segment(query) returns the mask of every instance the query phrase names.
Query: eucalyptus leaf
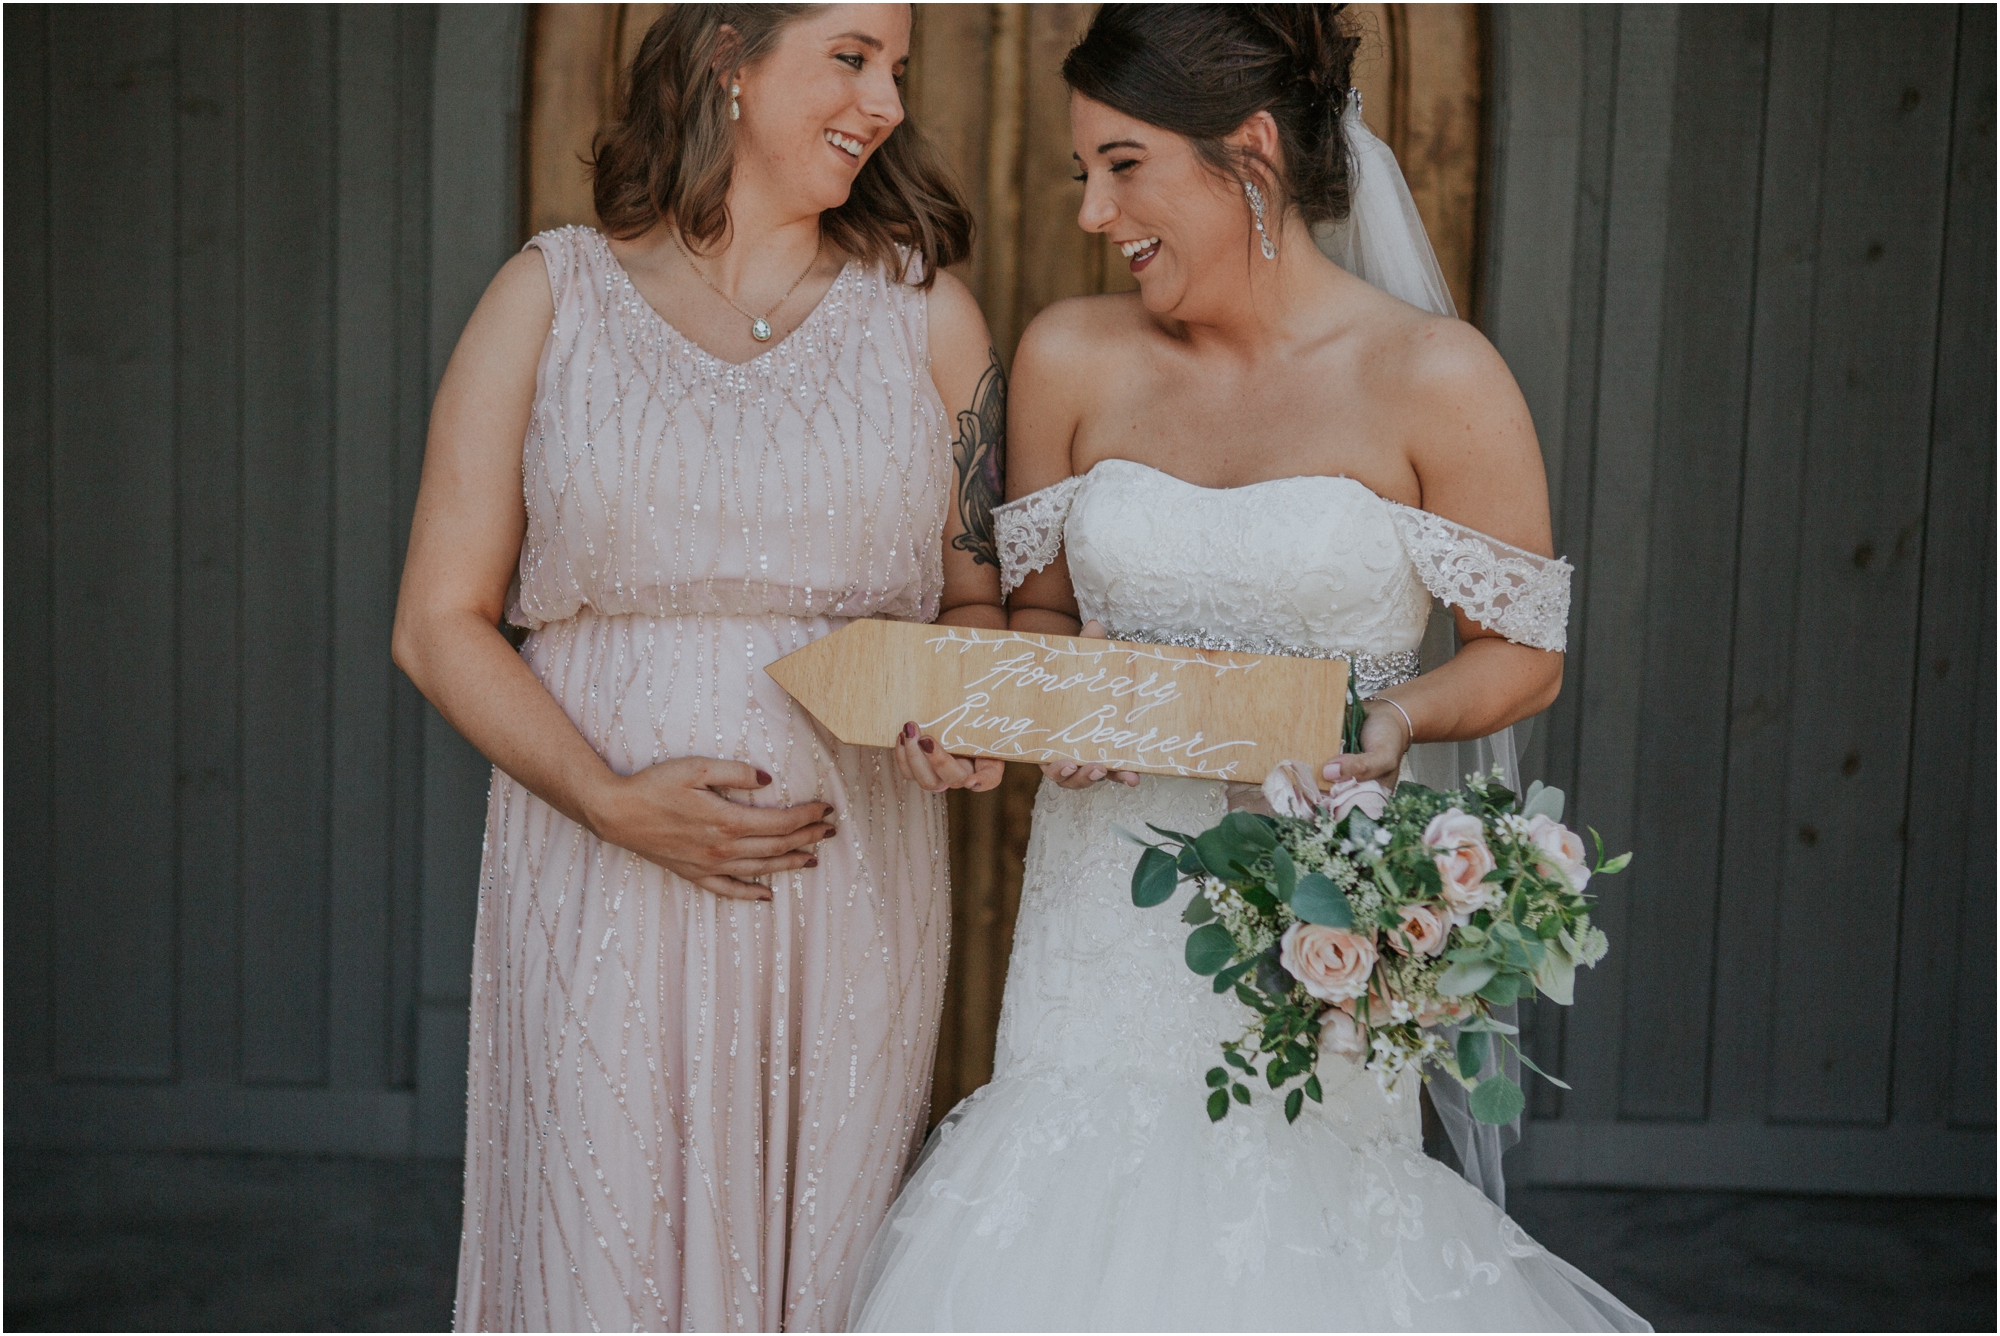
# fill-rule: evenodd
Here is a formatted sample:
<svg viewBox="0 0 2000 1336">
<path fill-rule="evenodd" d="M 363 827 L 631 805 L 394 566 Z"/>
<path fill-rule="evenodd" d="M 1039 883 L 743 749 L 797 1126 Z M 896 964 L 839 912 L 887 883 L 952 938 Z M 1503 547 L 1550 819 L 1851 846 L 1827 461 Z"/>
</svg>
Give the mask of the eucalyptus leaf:
<svg viewBox="0 0 2000 1336">
<path fill-rule="evenodd" d="M 1512 973 L 1496 973 L 1492 979 L 1477 991 L 1478 996 L 1495 1005 L 1505 1006 L 1516 1001 L 1529 983 L 1523 975 Z"/>
<path fill-rule="evenodd" d="M 1174 894 L 1179 882 L 1179 875 L 1173 858 L 1157 848 L 1147 848 L 1141 856 L 1132 876 L 1132 898 L 1135 905 L 1142 908 L 1152 907 L 1164 902 Z"/>
<path fill-rule="evenodd" d="M 1193 837 L 1184 833 L 1160 827 L 1148 821 L 1147 826 L 1156 833 L 1185 847 L 1193 843 Z"/>
<path fill-rule="evenodd" d="M 1503 1075 L 1497 1074 L 1479 1082 L 1470 1092 L 1469 1103 L 1472 1114 L 1479 1121 L 1496 1125 L 1510 1123 L 1521 1114 L 1525 1106 L 1525 1098 L 1519 1086 Z"/>
<path fill-rule="evenodd" d="M 1490 1042 L 1482 1032 L 1461 1032 L 1457 1040 L 1456 1053 L 1459 1072 L 1462 1077 L 1469 1080 L 1478 1076 L 1490 1047 Z M 1210 1073 L 1210 1085 L 1216 1084 L 1215 1076 L 1222 1071 L 1218 1068 Z"/>
<path fill-rule="evenodd" d="M 1450 997 L 1463 996 L 1479 992 L 1494 978 L 1498 967 L 1491 961 L 1479 960 L 1455 962 L 1438 979 L 1437 988 L 1441 995 Z"/>
<path fill-rule="evenodd" d="M 1118 837 L 1145 848 L 1152 848 L 1156 847 L 1153 843 L 1135 834 L 1117 823 L 1111 823 L 1110 829 Z"/>
<path fill-rule="evenodd" d="M 1193 971 L 1204 976 L 1215 974 L 1227 964 L 1235 953 L 1235 943 L 1228 930 L 1219 924 L 1210 924 L 1198 928 L 1188 937 L 1185 949 L 1186 962 Z"/>
<path fill-rule="evenodd" d="M 1557 1004 L 1567 1006 L 1572 1005 L 1576 967 L 1574 961 L 1557 946 L 1547 950 L 1543 959 L 1533 976 L 1534 985 L 1539 992 Z"/>
<path fill-rule="evenodd" d="M 1496 1033 L 1512 1035 L 1519 1033 L 1519 1028 L 1483 1014 L 1476 1014 L 1455 1026 L 1461 1033 Z"/>
<path fill-rule="evenodd" d="M 1336 885 L 1322 874 L 1312 871 L 1298 879 L 1291 904 L 1294 913 L 1305 922 L 1332 928 L 1348 929 L 1354 926 L 1352 910 L 1345 896 Z"/>
<path fill-rule="evenodd" d="M 1277 841 L 1272 828 L 1265 819 L 1254 813 L 1243 811 L 1237 811 L 1226 814 L 1217 828 L 1228 833 L 1229 837 L 1261 853 L 1276 847 Z"/>
<path fill-rule="evenodd" d="M 1565 793 L 1560 789 L 1547 786 L 1538 781 L 1530 783 L 1520 814 L 1524 819 L 1531 819 L 1536 816 L 1545 816 L 1554 821 L 1561 821 L 1566 802 Z"/>
<path fill-rule="evenodd" d="M 1216 910 L 1206 896 L 1198 893 L 1190 901 L 1181 914 L 1182 921 L 1194 926 L 1213 921 L 1217 916 Z"/>
<path fill-rule="evenodd" d="M 1287 850 L 1281 845 L 1276 845 L 1271 852 L 1276 895 L 1281 902 L 1291 904 L 1298 879 L 1296 864 Z"/>
<path fill-rule="evenodd" d="M 1529 1069 L 1560 1088 L 1567 1090 L 1572 1089 L 1566 1082 L 1547 1073 L 1528 1058 L 1526 1054 L 1516 1047 L 1516 1055 L 1520 1062 Z"/>
<path fill-rule="evenodd" d="M 1178 874 L 1184 877 L 1195 877 L 1203 875 L 1207 871 L 1191 841 L 1175 857 Z"/>
</svg>

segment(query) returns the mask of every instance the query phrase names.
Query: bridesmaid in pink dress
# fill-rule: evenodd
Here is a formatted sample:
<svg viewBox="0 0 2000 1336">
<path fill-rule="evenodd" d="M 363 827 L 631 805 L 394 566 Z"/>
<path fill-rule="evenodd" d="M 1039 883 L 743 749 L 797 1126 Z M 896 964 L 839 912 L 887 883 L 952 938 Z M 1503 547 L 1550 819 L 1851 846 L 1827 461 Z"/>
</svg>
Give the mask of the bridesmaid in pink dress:
<svg viewBox="0 0 2000 1336">
<path fill-rule="evenodd" d="M 820 1330 L 842 1323 L 857 1268 L 923 1133 L 949 934 L 943 788 L 993 786 L 1001 767 L 927 753 L 928 738 L 850 748 L 821 731 L 763 672 L 764 665 L 859 616 L 1001 625 L 989 507 L 997 500 L 1005 386 L 977 306 L 943 267 L 967 253 L 970 218 L 903 112 L 898 91 L 911 25 L 907 6 L 671 6 L 639 48 L 624 119 L 599 138 L 596 207 L 607 228 L 544 232 L 503 268 L 470 321 L 439 388 L 396 624 L 395 658 L 441 712 L 494 763 L 474 960 L 464 1228 L 456 1313 L 459 1329 Z M 503 620 L 530 633 L 517 654 L 501 632 Z"/>
</svg>

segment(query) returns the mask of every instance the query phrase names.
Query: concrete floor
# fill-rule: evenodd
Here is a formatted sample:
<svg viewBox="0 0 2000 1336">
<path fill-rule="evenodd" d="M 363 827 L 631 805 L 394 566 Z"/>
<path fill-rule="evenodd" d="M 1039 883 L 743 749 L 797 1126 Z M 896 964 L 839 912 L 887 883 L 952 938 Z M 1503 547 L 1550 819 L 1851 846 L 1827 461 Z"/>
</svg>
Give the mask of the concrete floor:
<svg viewBox="0 0 2000 1336">
<path fill-rule="evenodd" d="M 445 1330 L 451 1322 L 461 1171 L 455 1162 L 233 1155 L 10 1152 L 5 1159 L 5 1326 L 12 1330 Z M 1537 1238 L 1599 1280 L 1663 1331 L 1995 1330 L 1995 1214 L 1992 1200 L 1873 1199 L 1742 1194 L 1530 1189 L 1513 1193 L 1512 1213 Z"/>
</svg>

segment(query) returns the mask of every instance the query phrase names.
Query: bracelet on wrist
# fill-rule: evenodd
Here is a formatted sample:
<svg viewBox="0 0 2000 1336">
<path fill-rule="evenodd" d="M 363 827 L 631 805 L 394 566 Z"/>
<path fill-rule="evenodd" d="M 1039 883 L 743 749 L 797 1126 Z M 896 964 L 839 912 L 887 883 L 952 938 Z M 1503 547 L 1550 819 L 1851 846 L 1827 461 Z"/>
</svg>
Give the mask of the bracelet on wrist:
<svg viewBox="0 0 2000 1336">
<path fill-rule="evenodd" d="M 1365 698 L 1370 701 L 1376 701 L 1390 705 L 1402 718 L 1406 726 L 1406 748 L 1415 745 L 1415 731 L 1413 721 L 1405 708 L 1393 699 L 1384 695 L 1376 694 Z"/>
</svg>

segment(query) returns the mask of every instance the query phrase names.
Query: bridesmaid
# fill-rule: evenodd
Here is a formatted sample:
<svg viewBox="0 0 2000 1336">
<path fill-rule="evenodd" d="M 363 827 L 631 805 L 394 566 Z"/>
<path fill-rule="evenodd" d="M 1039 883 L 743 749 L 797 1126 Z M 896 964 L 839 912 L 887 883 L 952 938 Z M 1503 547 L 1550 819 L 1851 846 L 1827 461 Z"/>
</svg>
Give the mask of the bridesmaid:
<svg viewBox="0 0 2000 1336">
<path fill-rule="evenodd" d="M 911 16 L 901 4 L 672 6 L 644 38 L 630 75 L 625 115 L 598 138 L 593 189 L 603 228 L 544 232 L 500 271 L 463 333 L 438 394 L 396 622 L 394 658 L 444 716 L 493 762 L 474 960 L 465 1206 L 456 1316 L 459 1329 L 822 1329 L 842 1323 L 856 1270 L 923 1132 L 946 958 L 948 886 L 942 787 L 996 785 L 1000 764 L 957 762 L 904 778 L 890 749 L 845 747 L 820 730 L 763 672 L 764 665 L 859 616 L 1001 625 L 990 507 L 997 498 L 1005 386 L 977 305 L 943 267 L 968 253 L 971 218 L 899 101 Z M 517 654 L 502 623 L 529 632 Z"/>
</svg>

